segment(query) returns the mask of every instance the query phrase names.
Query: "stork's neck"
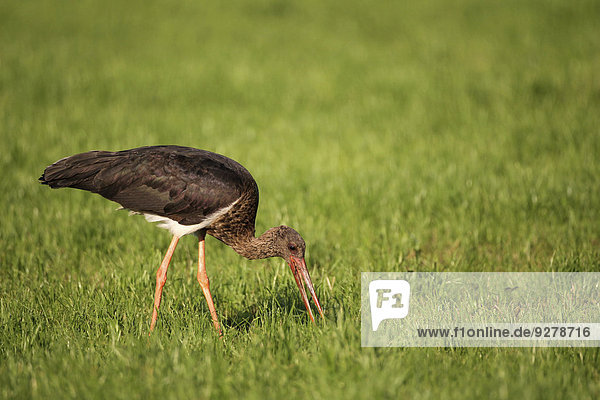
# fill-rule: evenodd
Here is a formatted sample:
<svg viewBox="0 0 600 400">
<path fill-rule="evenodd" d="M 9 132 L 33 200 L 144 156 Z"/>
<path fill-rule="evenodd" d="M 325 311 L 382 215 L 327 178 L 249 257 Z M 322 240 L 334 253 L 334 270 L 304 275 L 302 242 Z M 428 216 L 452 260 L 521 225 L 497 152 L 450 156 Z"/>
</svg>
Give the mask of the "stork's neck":
<svg viewBox="0 0 600 400">
<path fill-rule="evenodd" d="M 271 228 L 258 237 L 251 235 L 247 235 L 240 240 L 230 245 L 237 253 L 248 259 L 261 259 L 278 256 L 274 243 L 276 228 Z"/>
</svg>

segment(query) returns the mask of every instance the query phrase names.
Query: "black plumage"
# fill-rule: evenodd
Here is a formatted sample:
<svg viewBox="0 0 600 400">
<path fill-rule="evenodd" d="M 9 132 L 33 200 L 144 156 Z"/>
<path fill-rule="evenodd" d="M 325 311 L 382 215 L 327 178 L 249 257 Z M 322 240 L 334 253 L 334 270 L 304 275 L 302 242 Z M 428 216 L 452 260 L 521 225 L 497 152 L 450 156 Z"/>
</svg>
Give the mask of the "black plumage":
<svg viewBox="0 0 600 400">
<path fill-rule="evenodd" d="M 91 151 L 64 158 L 46 168 L 39 181 L 53 188 L 70 187 L 91 191 L 120 204 L 127 209 L 142 213 L 150 213 L 170 218 L 184 225 L 191 225 L 200 223 L 209 215 L 229 205 L 246 193 L 252 202 L 258 205 L 258 188 L 251 174 L 240 164 L 224 156 L 204 150 L 178 146 L 151 146 L 115 152 L 101 151 Z M 254 224 L 255 214 L 249 216 L 249 223 Z"/>
</svg>

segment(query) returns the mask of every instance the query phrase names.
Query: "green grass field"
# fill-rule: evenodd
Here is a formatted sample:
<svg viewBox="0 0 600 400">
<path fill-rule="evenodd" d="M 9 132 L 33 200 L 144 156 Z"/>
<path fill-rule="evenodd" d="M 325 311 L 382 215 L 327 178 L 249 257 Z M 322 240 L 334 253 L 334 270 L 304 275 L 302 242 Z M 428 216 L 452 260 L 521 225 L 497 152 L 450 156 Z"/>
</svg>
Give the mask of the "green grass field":
<svg viewBox="0 0 600 400">
<path fill-rule="evenodd" d="M 197 1 L 3 1 L 0 7 L 0 398 L 146 399 L 221 398 L 407 399 L 468 398 L 600 398 L 600 351 L 588 348 L 361 349 L 360 344 L 360 271 L 599 271 L 600 265 L 600 3 L 596 1 L 525 1 L 337 2 L 266 0 L 207 4 Z M 148 338 L 155 273 L 170 240 L 168 233 L 122 211 L 102 197 L 74 190 L 50 190 L 36 182 L 45 166 L 64 156 L 93 149 L 117 150 L 153 144 L 179 144 L 216 151 L 239 161 L 253 173 L 261 190 L 257 232 L 282 223 L 295 227 L 308 242 L 307 262 L 327 319 L 311 325 L 287 265 L 281 259 L 247 261 L 213 238 L 207 239 L 207 263 L 213 294 L 225 333 L 222 341 L 215 335 L 204 298 L 195 278 L 196 240 L 184 237 L 175 253 L 155 334 Z"/>
</svg>

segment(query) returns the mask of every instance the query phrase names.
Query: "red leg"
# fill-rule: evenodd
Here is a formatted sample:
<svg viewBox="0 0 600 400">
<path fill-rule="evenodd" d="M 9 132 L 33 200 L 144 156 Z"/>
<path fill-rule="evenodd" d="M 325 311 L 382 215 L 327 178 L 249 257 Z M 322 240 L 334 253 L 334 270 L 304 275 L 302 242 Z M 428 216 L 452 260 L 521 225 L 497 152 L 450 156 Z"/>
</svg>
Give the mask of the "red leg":
<svg viewBox="0 0 600 400">
<path fill-rule="evenodd" d="M 160 305 L 161 301 L 162 291 L 167 279 L 167 271 L 173 254 L 180 237 L 174 236 L 172 240 L 165 256 L 157 272 L 156 277 L 156 284 L 155 295 L 152 319 L 150 329 L 151 333 L 153 331 L 155 326 L 158 314 L 158 309 Z"/>
<path fill-rule="evenodd" d="M 220 326 L 209 287 L 209 280 L 206 272 L 205 259 L 205 244 L 204 235 L 199 235 L 199 247 L 198 270 L 197 279 L 201 287 L 207 302 L 211 315 L 214 327 L 221 337 L 222 333 Z"/>
</svg>

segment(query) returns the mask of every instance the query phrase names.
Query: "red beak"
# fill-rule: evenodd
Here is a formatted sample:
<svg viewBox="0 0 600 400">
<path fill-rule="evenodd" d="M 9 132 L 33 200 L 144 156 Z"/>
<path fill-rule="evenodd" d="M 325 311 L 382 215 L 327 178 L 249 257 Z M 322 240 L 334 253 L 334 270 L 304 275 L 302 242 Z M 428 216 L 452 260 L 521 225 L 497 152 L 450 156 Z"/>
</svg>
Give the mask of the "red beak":
<svg viewBox="0 0 600 400">
<path fill-rule="evenodd" d="M 299 289 L 303 301 L 313 323 L 315 322 L 309 303 L 304 286 L 305 283 L 322 318 L 324 318 L 322 309 L 317 298 L 304 258 L 300 257 L 290 256 L 289 264 Z"/>
</svg>

